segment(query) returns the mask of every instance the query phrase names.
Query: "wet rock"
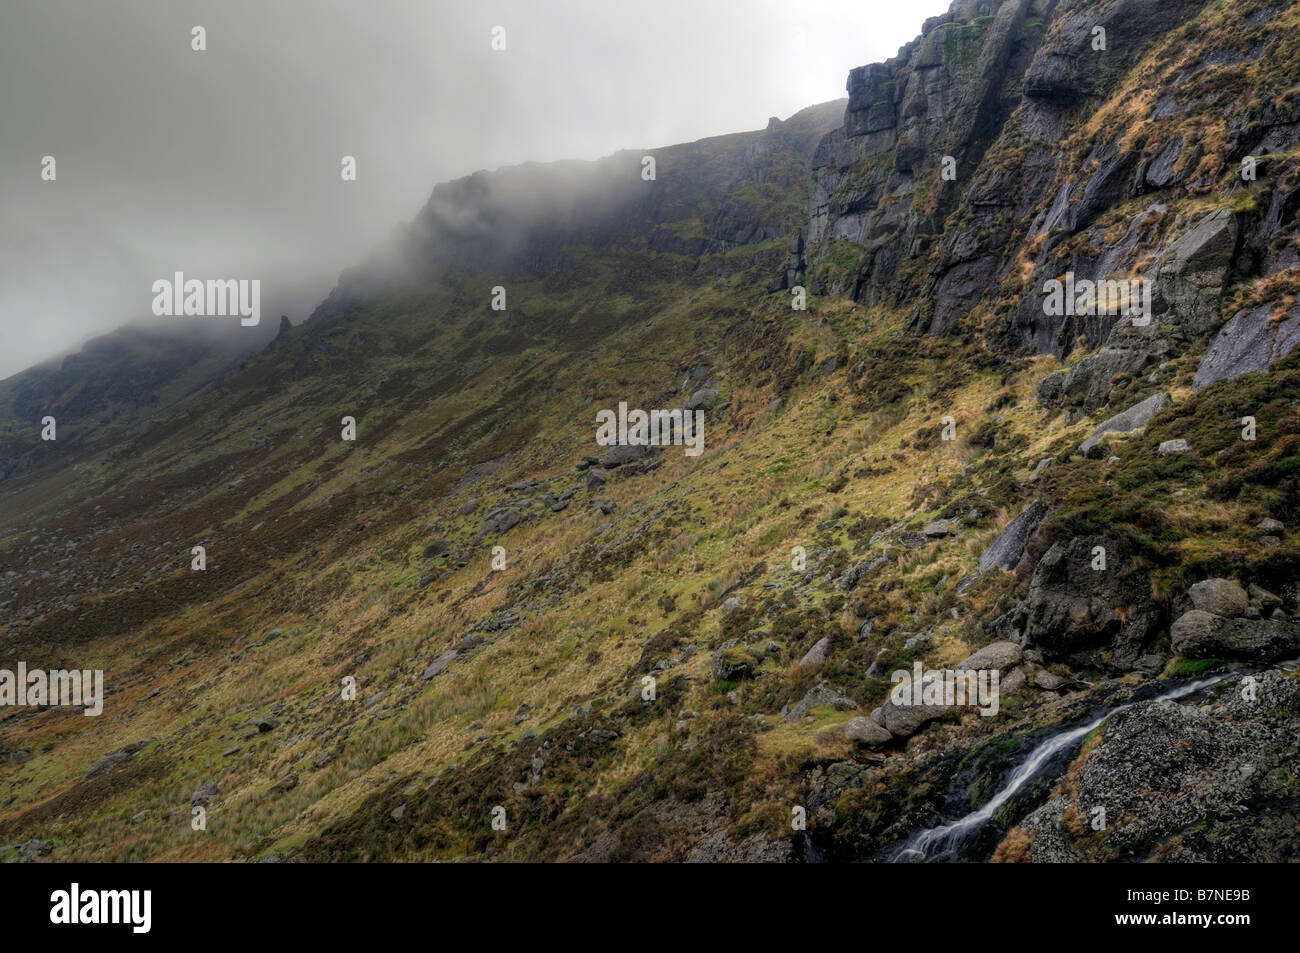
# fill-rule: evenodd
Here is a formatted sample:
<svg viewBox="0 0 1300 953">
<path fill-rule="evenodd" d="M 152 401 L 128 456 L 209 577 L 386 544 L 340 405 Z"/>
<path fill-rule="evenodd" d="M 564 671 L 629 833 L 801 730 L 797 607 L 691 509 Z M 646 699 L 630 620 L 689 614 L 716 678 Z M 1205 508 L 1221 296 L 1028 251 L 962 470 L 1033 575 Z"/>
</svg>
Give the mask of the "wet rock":
<svg viewBox="0 0 1300 953">
<path fill-rule="evenodd" d="M 1148 701 L 1117 713 L 1104 725 L 1095 747 L 1074 766 L 1067 813 L 1076 818 L 1074 826 L 1064 819 L 1056 828 L 1086 860 L 1160 860 L 1167 863 L 1218 861 L 1246 856 L 1281 857 L 1296 840 L 1293 812 L 1279 806 L 1293 798 L 1294 766 L 1300 756 L 1300 685 L 1278 671 L 1257 675 L 1258 689 L 1248 700 L 1230 681 L 1206 704 Z M 1096 805 L 1106 806 L 1107 828 L 1104 839 L 1077 825 L 1077 818 L 1088 818 Z M 1038 860 L 1036 838 L 1033 859 Z"/>
</svg>

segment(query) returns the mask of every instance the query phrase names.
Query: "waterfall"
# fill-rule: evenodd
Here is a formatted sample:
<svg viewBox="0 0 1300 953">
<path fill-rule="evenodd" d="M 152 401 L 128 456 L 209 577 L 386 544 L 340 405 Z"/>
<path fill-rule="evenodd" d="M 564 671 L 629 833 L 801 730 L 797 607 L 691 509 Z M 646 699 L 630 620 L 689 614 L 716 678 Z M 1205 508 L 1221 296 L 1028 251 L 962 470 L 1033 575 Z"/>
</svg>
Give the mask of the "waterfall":
<svg viewBox="0 0 1300 953">
<path fill-rule="evenodd" d="M 1135 701 L 1109 709 L 1086 724 L 1054 734 L 1036 746 L 1013 771 L 1001 789 L 980 808 L 951 823 L 920 831 L 911 837 L 905 846 L 892 858 L 892 862 L 921 861 L 959 851 L 983 826 L 1006 803 L 1058 752 L 1077 743 L 1113 715 L 1133 706 Z M 1224 680 L 1235 673 L 1226 673 L 1188 683 L 1158 696 L 1154 701 L 1174 700 L 1186 696 Z"/>
</svg>

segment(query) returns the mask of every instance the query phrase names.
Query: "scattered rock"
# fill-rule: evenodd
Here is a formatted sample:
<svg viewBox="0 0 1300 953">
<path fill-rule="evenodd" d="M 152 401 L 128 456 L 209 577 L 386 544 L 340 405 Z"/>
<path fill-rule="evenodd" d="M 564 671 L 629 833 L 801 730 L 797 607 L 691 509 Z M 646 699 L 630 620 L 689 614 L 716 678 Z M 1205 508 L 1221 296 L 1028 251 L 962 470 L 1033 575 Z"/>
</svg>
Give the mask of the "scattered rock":
<svg viewBox="0 0 1300 953">
<path fill-rule="evenodd" d="M 197 789 L 192 796 L 191 801 L 191 806 L 198 806 L 207 805 L 219 793 L 217 784 L 215 780 L 209 780 Z"/>
<path fill-rule="evenodd" d="M 458 653 L 458 649 L 448 649 L 438 654 L 425 669 L 422 674 L 422 679 L 428 681 L 440 674 L 457 658 Z"/>
<path fill-rule="evenodd" d="M 271 787 L 267 793 L 278 795 L 282 795 L 295 788 L 299 782 L 299 776 L 295 773 L 291 773 Z"/>
</svg>

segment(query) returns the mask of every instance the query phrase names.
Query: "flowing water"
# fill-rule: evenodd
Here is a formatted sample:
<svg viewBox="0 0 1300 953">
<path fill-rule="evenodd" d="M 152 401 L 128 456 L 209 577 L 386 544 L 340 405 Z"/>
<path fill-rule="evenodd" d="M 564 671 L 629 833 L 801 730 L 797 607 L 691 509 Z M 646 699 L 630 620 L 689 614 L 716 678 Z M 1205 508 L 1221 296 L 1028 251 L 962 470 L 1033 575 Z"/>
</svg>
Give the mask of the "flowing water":
<svg viewBox="0 0 1300 953">
<path fill-rule="evenodd" d="M 1052 735 L 1036 746 L 1011 773 L 1003 787 L 981 807 L 952 823 L 920 831 L 911 837 L 904 848 L 892 858 L 893 862 L 922 861 L 947 855 L 960 856 L 962 849 L 976 837 L 987 821 L 1037 774 L 1056 754 L 1078 742 L 1113 715 L 1133 706 L 1136 701 L 1109 709 L 1087 723 Z M 1191 682 L 1156 697 L 1154 701 L 1172 700 L 1184 697 L 1228 678 L 1234 673 L 1227 673 Z"/>
</svg>

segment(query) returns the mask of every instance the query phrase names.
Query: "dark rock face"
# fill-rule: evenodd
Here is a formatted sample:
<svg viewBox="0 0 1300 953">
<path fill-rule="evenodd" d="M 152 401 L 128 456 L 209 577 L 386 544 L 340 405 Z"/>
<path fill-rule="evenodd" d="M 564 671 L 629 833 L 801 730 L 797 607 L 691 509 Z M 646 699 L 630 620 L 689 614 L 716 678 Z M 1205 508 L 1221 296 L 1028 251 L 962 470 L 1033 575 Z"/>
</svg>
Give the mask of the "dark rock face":
<svg viewBox="0 0 1300 953">
<path fill-rule="evenodd" d="M 1161 613 L 1151 598 L 1149 581 L 1144 573 L 1125 573 L 1123 553 L 1114 541 L 1096 535 L 1053 544 L 1039 562 L 1029 583 L 1025 644 L 1042 649 L 1044 656 L 1127 670 L 1132 668 L 1161 623 Z M 1097 546 L 1105 550 L 1106 569 L 1093 569 Z"/>
<path fill-rule="evenodd" d="M 1273 318 L 1274 306 L 1267 305 L 1253 310 L 1242 310 L 1229 320 L 1211 341 L 1194 377 L 1193 388 L 1199 391 L 1213 383 L 1234 378 L 1246 373 L 1266 370 L 1270 365 L 1286 356 L 1300 340 L 1300 307 L 1294 307 L 1279 320 Z"/>
<path fill-rule="evenodd" d="M 1015 569 L 1023 556 L 1026 545 L 1048 513 L 1048 508 L 1042 501 L 1035 501 L 1010 522 L 985 550 L 980 556 L 978 567 L 981 573 L 995 568 L 1005 571 L 1011 571 Z"/>
</svg>

